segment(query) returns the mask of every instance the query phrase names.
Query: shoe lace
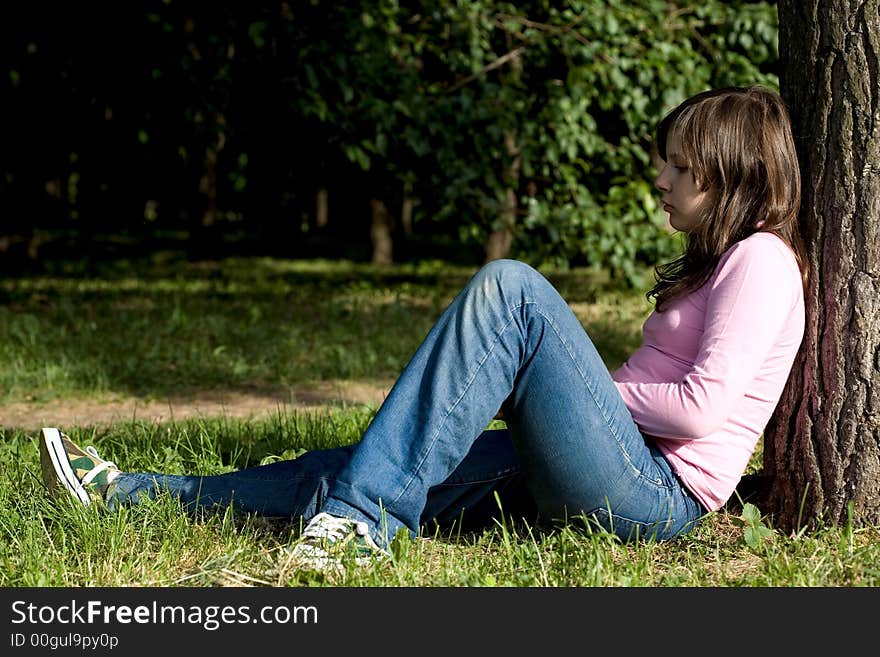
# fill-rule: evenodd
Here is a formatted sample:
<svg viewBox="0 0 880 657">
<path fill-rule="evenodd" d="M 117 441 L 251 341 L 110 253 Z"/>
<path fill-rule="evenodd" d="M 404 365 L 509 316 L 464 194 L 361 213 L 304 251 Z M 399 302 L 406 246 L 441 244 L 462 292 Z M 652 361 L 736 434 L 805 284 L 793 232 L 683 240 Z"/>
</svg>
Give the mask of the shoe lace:
<svg viewBox="0 0 880 657">
<path fill-rule="evenodd" d="M 308 538 L 322 540 L 332 543 L 342 540 L 349 533 L 353 530 L 360 535 L 366 535 L 368 531 L 365 523 L 360 523 L 344 518 L 335 517 L 329 514 L 321 513 L 312 520 L 303 531 L 302 538 Z"/>
<path fill-rule="evenodd" d="M 104 460 L 99 456 L 97 451 L 92 445 L 87 446 L 85 451 L 91 456 L 100 462 L 86 474 L 81 481 L 82 485 L 87 485 L 100 473 L 109 468 L 118 469 L 116 465 L 111 461 Z"/>
</svg>

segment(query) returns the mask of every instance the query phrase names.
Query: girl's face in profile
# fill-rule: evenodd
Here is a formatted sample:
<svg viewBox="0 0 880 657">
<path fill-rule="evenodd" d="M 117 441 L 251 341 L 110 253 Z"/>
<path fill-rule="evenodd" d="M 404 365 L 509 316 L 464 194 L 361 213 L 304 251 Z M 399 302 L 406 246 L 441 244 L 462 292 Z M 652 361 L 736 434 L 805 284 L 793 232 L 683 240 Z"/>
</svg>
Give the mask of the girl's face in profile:
<svg viewBox="0 0 880 657">
<path fill-rule="evenodd" d="M 688 162 L 684 160 L 680 146 L 680 140 L 676 132 L 672 131 L 667 135 L 666 160 L 655 182 L 656 188 L 662 192 L 663 210 L 668 213 L 670 225 L 678 231 L 689 232 L 699 223 L 702 211 L 708 201 L 709 192 L 700 190 L 695 180 Z"/>
</svg>

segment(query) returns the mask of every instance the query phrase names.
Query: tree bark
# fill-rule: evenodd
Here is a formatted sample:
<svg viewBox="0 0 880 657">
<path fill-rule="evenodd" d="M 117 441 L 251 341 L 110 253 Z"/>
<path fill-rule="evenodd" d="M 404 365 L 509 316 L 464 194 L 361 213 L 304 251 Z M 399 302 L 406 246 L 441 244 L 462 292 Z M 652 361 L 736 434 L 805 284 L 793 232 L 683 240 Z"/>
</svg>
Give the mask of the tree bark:
<svg viewBox="0 0 880 657">
<path fill-rule="evenodd" d="M 327 226 L 329 219 L 329 207 L 328 192 L 327 188 L 322 186 L 319 189 L 316 195 L 316 219 L 315 223 L 317 228 L 323 228 Z"/>
<path fill-rule="evenodd" d="M 379 199 L 371 199 L 371 216 L 372 265 L 389 265 L 393 263 L 390 214 L 384 202 Z"/>
<path fill-rule="evenodd" d="M 519 185 L 519 175 L 521 158 L 516 143 L 516 136 L 511 131 L 504 134 L 504 146 L 511 157 L 510 164 L 506 167 L 505 175 L 508 185 L 504 192 L 504 205 L 501 210 L 501 226 L 492 232 L 486 244 L 486 263 L 510 256 L 510 248 L 513 244 L 513 232 L 516 225 L 516 215 L 519 205 L 517 198 L 517 189 Z"/>
<path fill-rule="evenodd" d="M 501 211 L 500 226 L 491 233 L 485 246 L 486 262 L 508 257 L 512 244 L 518 209 L 518 190 L 521 166 L 521 156 L 517 141 L 517 135 L 511 128 L 504 132 L 504 143 L 505 149 L 510 159 L 504 171 L 504 177 L 507 184 L 505 191 L 505 200 Z M 510 59 L 510 79 L 517 80 L 521 77 L 523 65 L 521 50 Z"/>
<path fill-rule="evenodd" d="M 401 210 L 401 224 L 404 234 L 408 236 L 413 234 L 413 214 L 416 201 L 412 196 L 413 185 L 409 182 L 405 182 L 403 189 L 403 196 Z"/>
<path fill-rule="evenodd" d="M 850 518 L 855 525 L 880 523 L 880 81 L 880 0 L 780 0 L 778 6 L 780 25 L 780 90 L 791 110 L 802 173 L 802 201 L 800 215 L 809 253 L 810 277 L 806 297 L 806 328 L 804 340 L 778 407 L 765 432 L 763 466 L 768 487 L 762 504 L 776 526 L 787 531 L 846 523 Z"/>
<path fill-rule="evenodd" d="M 505 177 L 509 183 L 505 191 L 505 200 L 501 214 L 501 226 L 490 234 L 486 246 L 486 262 L 508 257 L 513 241 L 513 234 L 518 209 L 517 190 L 520 172 L 521 160 L 516 143 L 516 138 L 514 134 L 508 131 L 504 137 L 505 147 L 511 158 Z"/>
<path fill-rule="evenodd" d="M 199 184 L 199 191 L 204 196 L 205 202 L 201 220 L 202 227 L 211 227 L 216 223 L 217 213 L 217 183 L 216 176 L 217 152 L 213 147 L 208 146 L 205 151 L 205 156 L 203 162 L 203 172 Z"/>
</svg>

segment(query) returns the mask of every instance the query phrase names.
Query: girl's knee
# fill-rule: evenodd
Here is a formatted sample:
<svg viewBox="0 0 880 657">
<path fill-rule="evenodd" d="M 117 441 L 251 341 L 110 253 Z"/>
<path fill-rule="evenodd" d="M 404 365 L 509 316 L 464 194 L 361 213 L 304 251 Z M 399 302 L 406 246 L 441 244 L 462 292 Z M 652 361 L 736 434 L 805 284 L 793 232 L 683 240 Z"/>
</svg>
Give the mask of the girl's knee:
<svg viewBox="0 0 880 657">
<path fill-rule="evenodd" d="M 491 289 L 498 289 L 508 291 L 519 290 L 526 286 L 530 280 L 542 277 L 535 269 L 523 262 L 511 259 L 498 259 L 485 264 L 474 277 L 476 283 L 486 290 Z"/>
</svg>

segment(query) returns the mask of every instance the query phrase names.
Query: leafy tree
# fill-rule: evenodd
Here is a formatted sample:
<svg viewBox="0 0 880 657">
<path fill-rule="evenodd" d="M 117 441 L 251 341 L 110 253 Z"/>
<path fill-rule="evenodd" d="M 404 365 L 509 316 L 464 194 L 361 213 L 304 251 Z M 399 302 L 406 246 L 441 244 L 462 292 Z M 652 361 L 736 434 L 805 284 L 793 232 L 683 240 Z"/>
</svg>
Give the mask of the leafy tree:
<svg viewBox="0 0 880 657">
<path fill-rule="evenodd" d="M 695 7 L 662 1 L 585 0 L 560 4 L 546 1 L 508 3 L 487 1 L 428 3 L 438 25 L 425 27 L 426 73 L 438 81 L 427 89 L 433 93 L 431 130 L 434 160 L 431 187 L 440 193 L 421 207 L 432 219 L 456 223 L 462 240 L 489 243 L 503 231 L 512 253 L 533 263 L 582 264 L 605 267 L 634 281 L 639 263 L 652 263 L 671 256 L 679 247 L 676 238 L 661 231 L 665 221 L 652 191 L 652 130 L 663 114 L 686 96 L 711 86 L 757 82 L 776 88 L 776 13 L 770 4 L 708 2 Z M 487 248 L 487 258 L 506 256 L 506 252 Z"/>
<path fill-rule="evenodd" d="M 337 254 L 371 241 L 374 262 L 393 260 L 392 241 L 435 240 L 487 259 L 512 255 L 537 264 L 582 264 L 609 269 L 624 280 L 634 280 L 640 264 L 653 264 L 677 251 L 676 237 L 666 233 L 653 191 L 652 130 L 662 114 L 687 95 L 710 86 L 757 82 L 776 86 L 776 9 L 768 2 L 574 0 L 568 1 L 361 0 L 347 4 L 302 0 L 265 5 L 220 1 L 207 12 L 176 0 L 152 0 L 146 4 L 70 7 L 56 14 L 29 7 L 7 21 L 2 89 L 9 147 L 0 152 L 0 180 L 7 238 L 33 244 L 38 231 L 66 232 L 89 250 L 100 232 L 130 233 L 134 239 L 183 232 L 202 255 L 221 255 L 231 242 L 241 250 L 243 236 L 264 252 L 313 255 L 315 245 L 335 244 Z"/>
</svg>

